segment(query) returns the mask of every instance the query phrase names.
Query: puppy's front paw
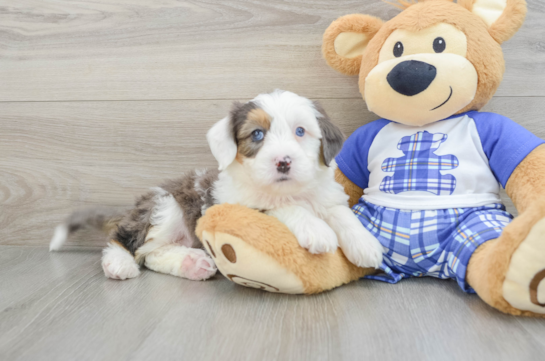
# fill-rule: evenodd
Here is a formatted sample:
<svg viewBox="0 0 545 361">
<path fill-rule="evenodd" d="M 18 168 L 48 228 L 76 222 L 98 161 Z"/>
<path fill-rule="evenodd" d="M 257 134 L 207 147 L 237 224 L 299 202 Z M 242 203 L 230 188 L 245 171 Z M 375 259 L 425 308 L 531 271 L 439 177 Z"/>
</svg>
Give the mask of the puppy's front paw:
<svg viewBox="0 0 545 361">
<path fill-rule="evenodd" d="M 328 224 L 321 219 L 314 217 L 307 219 L 296 226 L 292 231 L 298 240 L 299 244 L 304 248 L 308 249 L 309 252 L 315 254 L 331 252 L 335 252 L 338 247 L 338 241 L 335 232 L 330 228 Z"/>
<path fill-rule="evenodd" d="M 341 249 L 350 262 L 359 267 L 369 267 L 378 268 L 382 262 L 383 254 L 383 248 L 379 241 L 366 229 L 362 226 L 360 229 L 346 230 L 340 235 L 341 239 Z"/>
</svg>

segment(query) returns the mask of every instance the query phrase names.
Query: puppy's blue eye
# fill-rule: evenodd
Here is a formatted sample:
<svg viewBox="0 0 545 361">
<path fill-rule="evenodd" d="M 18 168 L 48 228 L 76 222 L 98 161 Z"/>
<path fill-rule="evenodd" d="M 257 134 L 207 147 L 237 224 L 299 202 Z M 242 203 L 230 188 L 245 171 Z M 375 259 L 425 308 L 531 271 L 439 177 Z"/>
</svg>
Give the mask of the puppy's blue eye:
<svg viewBox="0 0 545 361">
<path fill-rule="evenodd" d="M 264 132 L 261 130 L 255 130 L 251 133 L 252 135 L 252 140 L 256 142 L 259 141 L 261 141 L 264 137 Z"/>
<path fill-rule="evenodd" d="M 301 127 L 298 127 L 295 132 L 296 135 L 300 137 L 304 136 L 305 132 L 305 129 Z"/>
</svg>

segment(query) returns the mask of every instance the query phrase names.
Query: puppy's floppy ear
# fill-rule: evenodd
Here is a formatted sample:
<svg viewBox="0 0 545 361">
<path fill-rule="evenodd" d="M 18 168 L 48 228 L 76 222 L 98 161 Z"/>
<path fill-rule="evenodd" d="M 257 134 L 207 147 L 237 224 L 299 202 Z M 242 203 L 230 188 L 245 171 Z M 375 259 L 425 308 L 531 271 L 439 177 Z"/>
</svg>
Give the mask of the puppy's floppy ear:
<svg viewBox="0 0 545 361">
<path fill-rule="evenodd" d="M 235 136 L 231 119 L 231 117 L 225 117 L 215 124 L 207 133 L 207 140 L 212 153 L 219 164 L 219 171 L 223 170 L 231 164 L 235 159 L 237 152 L 237 146 L 235 140 Z"/>
<path fill-rule="evenodd" d="M 372 16 L 360 14 L 352 14 L 341 17 L 330 24 L 323 36 L 322 52 L 325 59 L 329 66 L 342 73 L 348 75 L 358 75 L 360 68 L 362 59 L 362 55 L 368 43 L 380 29 L 383 23 L 382 20 Z"/>
<path fill-rule="evenodd" d="M 523 24 L 527 9 L 525 0 L 459 0 L 458 4 L 464 7 L 482 19 L 488 27 L 490 35 L 500 44 L 513 36 Z"/>
<path fill-rule="evenodd" d="M 321 150 L 323 161 L 326 166 L 329 166 L 331 161 L 340 151 L 344 142 L 345 138 L 339 127 L 332 123 L 329 117 L 319 102 L 314 101 L 313 104 L 318 113 L 317 120 L 321 130 L 322 135 L 321 142 Z"/>
</svg>

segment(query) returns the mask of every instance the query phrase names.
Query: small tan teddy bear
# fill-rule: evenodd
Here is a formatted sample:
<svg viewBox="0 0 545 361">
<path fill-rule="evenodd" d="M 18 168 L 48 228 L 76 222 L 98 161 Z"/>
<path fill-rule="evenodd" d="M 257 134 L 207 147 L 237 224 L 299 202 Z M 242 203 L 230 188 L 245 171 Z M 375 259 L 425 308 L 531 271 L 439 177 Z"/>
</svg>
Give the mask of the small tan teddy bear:
<svg viewBox="0 0 545 361">
<path fill-rule="evenodd" d="M 351 135 L 336 158 L 336 178 L 350 197 L 350 205 L 362 223 L 382 243 L 384 260 L 380 270 L 358 268 L 349 263 L 341 252 L 312 255 L 298 245 L 294 236 L 276 219 L 240 206 L 224 204 L 210 208 L 198 224 L 197 233 L 222 273 L 236 283 L 275 292 L 296 293 L 317 293 L 364 277 L 395 283 L 403 278 L 426 276 L 455 279 L 465 292 L 475 292 L 489 305 L 509 314 L 544 317 L 545 313 L 545 202 L 545 149 L 543 141 L 509 119 L 497 114 L 478 112 L 492 97 L 504 75 L 504 60 L 500 44 L 510 38 L 522 25 L 526 11 L 525 0 L 461 0 L 456 3 L 446 0 L 426 0 L 415 3 L 402 2 L 403 12 L 386 22 L 368 15 L 356 14 L 341 17 L 329 26 L 323 37 L 323 54 L 330 67 L 347 75 L 359 75 L 359 87 L 369 109 L 383 118 L 360 127 Z M 504 187 L 516 206 L 520 216 L 513 219 L 499 199 L 500 186 Z"/>
</svg>

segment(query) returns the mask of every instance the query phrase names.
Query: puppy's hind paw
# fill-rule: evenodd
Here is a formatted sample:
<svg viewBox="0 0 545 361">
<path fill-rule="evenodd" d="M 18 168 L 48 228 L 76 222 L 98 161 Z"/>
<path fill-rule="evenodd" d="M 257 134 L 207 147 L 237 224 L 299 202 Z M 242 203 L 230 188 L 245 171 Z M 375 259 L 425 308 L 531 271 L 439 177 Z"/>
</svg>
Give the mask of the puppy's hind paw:
<svg viewBox="0 0 545 361">
<path fill-rule="evenodd" d="M 123 280 L 137 277 L 140 273 L 139 267 L 134 258 L 123 246 L 116 242 L 110 242 L 108 246 L 103 250 L 102 267 L 106 277 L 113 279 Z"/>
<path fill-rule="evenodd" d="M 137 277 L 140 273 L 139 267 L 136 263 L 132 264 L 128 263 L 122 264 L 114 262 L 115 263 L 103 262 L 102 267 L 106 277 L 112 279 L 124 280 Z"/>
<path fill-rule="evenodd" d="M 184 277 L 191 280 L 205 280 L 211 277 L 216 274 L 217 269 L 215 264 L 213 260 L 202 250 L 198 249 L 191 249 L 191 251 L 187 254 L 182 262 L 180 270 L 180 276 Z"/>
</svg>

